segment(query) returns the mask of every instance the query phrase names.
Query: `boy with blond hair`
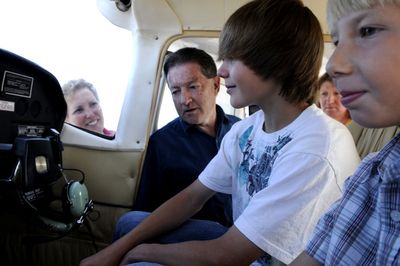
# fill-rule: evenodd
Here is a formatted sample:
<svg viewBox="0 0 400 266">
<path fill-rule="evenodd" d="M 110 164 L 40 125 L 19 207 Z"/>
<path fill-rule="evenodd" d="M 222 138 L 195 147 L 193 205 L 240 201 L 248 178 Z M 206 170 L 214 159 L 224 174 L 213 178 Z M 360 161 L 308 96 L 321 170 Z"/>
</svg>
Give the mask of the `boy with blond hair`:
<svg viewBox="0 0 400 266">
<path fill-rule="evenodd" d="M 342 102 L 350 111 L 352 118 L 364 127 L 383 127 L 400 125 L 400 78 L 398 69 L 400 64 L 400 0 L 329 0 L 328 5 L 328 20 L 333 40 L 336 48 L 327 65 L 327 70 L 334 80 L 338 89 L 342 95 Z M 400 265 L 400 135 L 397 135 L 378 153 L 365 158 L 355 173 L 346 182 L 343 197 L 331 207 L 329 211 L 321 218 L 311 240 L 302 254 L 291 265 Z"/>
</svg>

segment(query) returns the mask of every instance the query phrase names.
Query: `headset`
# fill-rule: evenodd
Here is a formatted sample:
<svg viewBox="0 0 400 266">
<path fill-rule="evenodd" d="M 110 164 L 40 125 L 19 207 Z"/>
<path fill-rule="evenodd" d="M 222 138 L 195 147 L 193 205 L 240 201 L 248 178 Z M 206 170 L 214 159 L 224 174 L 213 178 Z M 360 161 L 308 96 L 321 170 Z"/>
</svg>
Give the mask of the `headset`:
<svg viewBox="0 0 400 266">
<path fill-rule="evenodd" d="M 61 233 L 67 233 L 74 228 L 83 224 L 87 215 L 93 208 L 93 202 L 90 200 L 88 190 L 84 183 L 85 176 L 83 172 L 77 169 L 63 169 L 61 156 L 62 144 L 59 138 L 59 134 L 56 130 L 52 129 L 49 136 L 45 137 L 17 137 L 14 146 L 14 152 L 18 159 L 11 181 L 15 183 L 18 195 L 22 204 L 28 207 L 50 231 Z M 54 188 L 55 184 L 61 178 L 65 183 L 62 188 L 61 197 L 62 212 L 51 208 L 50 203 L 54 202 L 57 198 Z M 65 174 L 65 170 L 75 171 L 81 174 L 82 178 L 78 181 L 68 180 Z"/>
<path fill-rule="evenodd" d="M 82 171 L 74 170 L 82 174 L 78 181 L 68 179 L 62 164 L 62 155 L 63 147 L 60 137 L 67 111 L 67 104 L 64 98 L 60 84 L 54 75 L 33 62 L 6 50 L 0 49 L 0 119 L 1 123 L 0 132 L 0 199 L 1 207 L 31 218 L 51 231 L 58 232 L 60 237 L 64 235 L 84 222 L 88 214 L 93 208 L 93 203 L 89 197 L 88 191 L 84 183 L 84 175 Z M 63 191 L 55 191 L 61 187 Z"/>
<path fill-rule="evenodd" d="M 63 193 L 62 200 L 64 213 L 69 217 L 75 217 L 73 218 L 80 217 L 84 212 L 86 206 L 89 202 L 88 190 L 82 181 L 70 181 L 63 187 Z"/>
<path fill-rule="evenodd" d="M 83 224 L 88 213 L 93 210 L 94 206 L 93 201 L 89 198 L 89 194 L 87 188 L 82 180 L 78 181 L 66 181 L 66 183 L 62 189 L 61 200 L 62 211 L 60 214 L 59 210 L 54 210 L 47 204 L 41 204 L 44 202 L 50 203 L 58 200 L 56 196 L 54 196 L 53 190 L 48 188 L 37 188 L 34 190 L 26 192 L 17 189 L 19 198 L 22 205 L 27 206 L 39 219 L 45 227 L 51 231 L 59 233 L 67 233 L 76 227 L 78 227 Z M 19 161 L 17 167 L 21 165 Z M 15 170 L 19 173 L 19 168 Z M 14 177 L 18 179 L 18 175 Z M 38 204 L 37 202 L 41 200 Z"/>
</svg>

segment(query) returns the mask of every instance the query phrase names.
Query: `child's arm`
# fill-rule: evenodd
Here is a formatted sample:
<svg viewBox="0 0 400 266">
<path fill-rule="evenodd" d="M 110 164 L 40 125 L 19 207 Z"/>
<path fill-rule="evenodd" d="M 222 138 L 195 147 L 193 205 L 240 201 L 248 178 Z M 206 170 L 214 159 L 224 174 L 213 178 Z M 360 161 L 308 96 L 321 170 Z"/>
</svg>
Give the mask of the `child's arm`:
<svg viewBox="0 0 400 266">
<path fill-rule="evenodd" d="M 134 262 L 142 261 L 159 263 L 163 265 L 191 265 L 195 266 L 200 265 L 216 265 L 220 266 L 227 265 L 249 265 L 264 254 L 264 251 L 259 248 L 248 239 L 233 225 L 226 234 L 217 239 L 205 241 L 191 241 L 165 245 L 157 244 L 146 244 L 140 245 L 128 252 L 121 264 L 124 265 Z"/>
<path fill-rule="evenodd" d="M 162 233 L 177 227 L 196 213 L 210 197 L 216 193 L 209 189 L 197 180 L 188 187 L 166 202 L 157 209 L 151 215 L 135 228 L 127 234 L 106 248 L 94 255 L 85 259 L 81 263 L 82 266 L 101 265 L 118 265 L 127 252 L 138 245 L 151 238 L 159 235 Z"/>
<path fill-rule="evenodd" d="M 307 253 L 303 251 L 295 260 L 288 265 L 289 266 L 316 266 L 323 265 L 320 263 L 312 257 L 307 254 Z"/>
</svg>

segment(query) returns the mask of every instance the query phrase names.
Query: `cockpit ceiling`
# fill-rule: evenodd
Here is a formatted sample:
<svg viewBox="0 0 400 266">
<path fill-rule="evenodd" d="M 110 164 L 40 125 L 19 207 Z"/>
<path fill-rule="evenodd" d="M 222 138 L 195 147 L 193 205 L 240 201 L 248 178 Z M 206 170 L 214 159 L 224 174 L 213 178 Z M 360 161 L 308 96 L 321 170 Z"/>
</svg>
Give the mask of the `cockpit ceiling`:
<svg viewBox="0 0 400 266">
<path fill-rule="evenodd" d="M 220 30 L 227 18 L 238 8 L 250 0 L 204 0 L 200 1 L 196 0 L 166 0 L 181 22 L 184 30 Z M 328 35 L 328 30 L 326 20 L 326 10 L 327 0 L 303 0 L 304 4 L 309 7 L 318 18 L 322 26 L 324 33 Z"/>
<path fill-rule="evenodd" d="M 197 30 L 220 31 L 226 20 L 234 11 L 244 4 L 251 0 L 157 0 L 138 0 L 132 1 L 132 6 L 125 12 L 119 11 L 113 1 L 107 0 L 97 0 L 98 6 L 103 15 L 109 19 L 114 24 L 127 29 L 132 29 L 134 27 L 147 30 L 156 30 L 160 25 L 156 22 L 163 21 L 166 17 L 168 21 L 175 20 L 173 24 L 178 23 L 183 31 Z M 310 8 L 318 18 L 325 34 L 329 34 L 326 21 L 326 10 L 327 0 L 303 0 L 304 4 Z M 143 10 L 134 10 L 139 8 Z"/>
</svg>

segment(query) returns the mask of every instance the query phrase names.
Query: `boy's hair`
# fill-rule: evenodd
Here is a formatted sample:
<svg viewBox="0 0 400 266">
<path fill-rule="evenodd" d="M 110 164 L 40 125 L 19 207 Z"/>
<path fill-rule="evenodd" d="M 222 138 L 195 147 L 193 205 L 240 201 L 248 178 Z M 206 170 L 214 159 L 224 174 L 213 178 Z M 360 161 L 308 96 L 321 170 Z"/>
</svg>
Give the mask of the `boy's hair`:
<svg viewBox="0 0 400 266">
<path fill-rule="evenodd" d="M 98 102 L 99 100 L 99 99 L 97 91 L 93 85 L 93 84 L 90 83 L 83 79 L 77 79 L 75 80 L 71 80 L 66 83 L 62 86 L 62 90 L 64 95 L 65 100 L 66 99 L 79 90 L 86 88 L 90 90 L 93 94 Z"/>
<path fill-rule="evenodd" d="M 328 25 L 331 31 L 334 25 L 338 19 L 351 12 L 361 11 L 362 10 L 371 8 L 379 5 L 383 6 L 384 5 L 395 5 L 400 6 L 400 0 L 328 0 L 327 15 Z"/>
<path fill-rule="evenodd" d="M 233 13 L 224 26 L 220 37 L 219 50 L 219 59 L 236 59 L 241 61 L 263 79 L 273 78 L 283 86 L 279 94 L 289 102 L 294 103 L 308 102 L 312 104 L 317 86 L 317 82 L 323 54 L 323 34 L 318 20 L 313 13 L 298 0 L 254 0 L 243 6 Z"/>
<path fill-rule="evenodd" d="M 216 65 L 212 57 L 204 51 L 196 48 L 191 47 L 188 47 L 177 50 L 176 52 L 168 54 L 163 69 L 165 76 L 167 76 L 170 68 L 180 65 L 188 63 L 194 63 L 198 64 L 203 75 L 207 78 L 213 78 L 217 76 L 217 72 Z"/>
</svg>

